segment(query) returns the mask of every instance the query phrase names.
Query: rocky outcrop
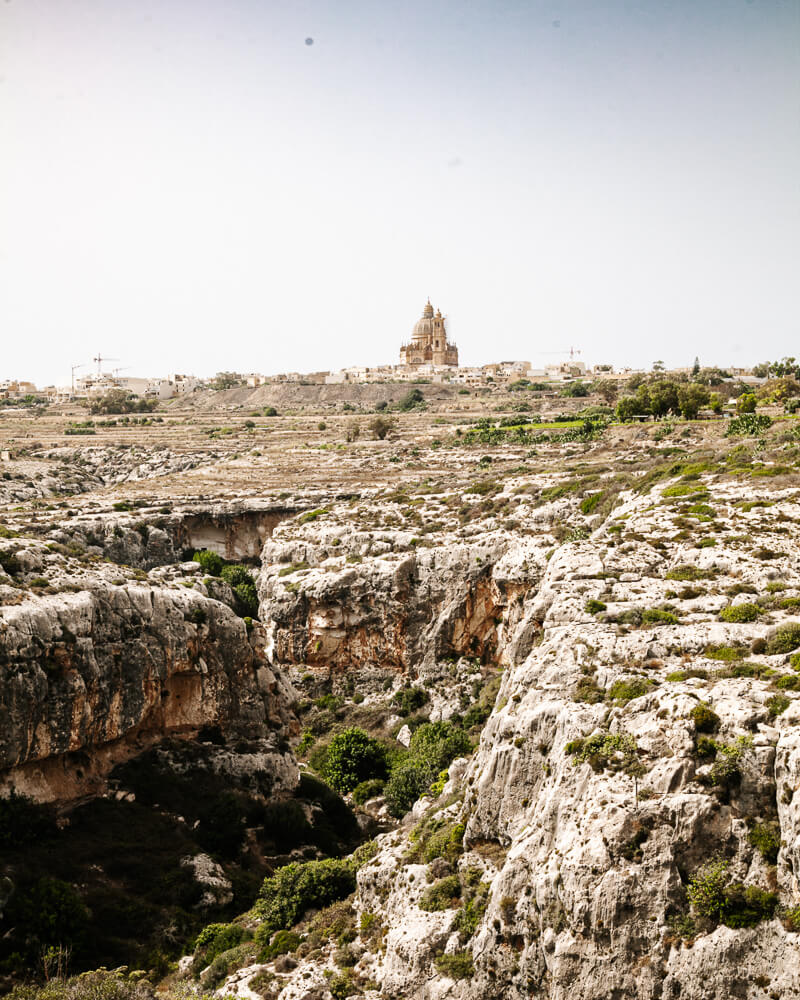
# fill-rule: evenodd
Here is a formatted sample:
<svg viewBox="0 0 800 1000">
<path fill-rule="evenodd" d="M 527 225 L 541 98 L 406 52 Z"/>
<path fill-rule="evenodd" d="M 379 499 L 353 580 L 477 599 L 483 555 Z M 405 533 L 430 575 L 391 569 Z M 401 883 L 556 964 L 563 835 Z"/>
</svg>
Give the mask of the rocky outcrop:
<svg viewBox="0 0 800 1000">
<path fill-rule="evenodd" d="M 270 653 L 276 664 L 301 665 L 338 672 L 361 668 L 384 669 L 421 676 L 438 661 L 465 656 L 492 661 L 497 655 L 498 631 L 508 614 L 513 614 L 534 582 L 537 562 L 543 566 L 547 536 L 521 544 L 506 532 L 491 531 L 472 542 L 456 541 L 432 548 L 416 546 L 408 533 L 382 533 L 307 531 L 298 538 L 294 524 L 286 523 L 263 549 L 260 585 L 262 616 L 270 635 Z M 520 575 L 519 566 L 528 556 L 531 568 Z"/>
<path fill-rule="evenodd" d="M 290 691 L 265 660 L 263 631 L 256 622 L 250 628 L 227 607 L 191 591 L 130 584 L 117 587 L 98 580 L 77 592 L 38 597 L 0 609 L 0 705 L 4 721 L 0 735 L 0 772 L 2 785 L 42 800 L 67 800 L 101 791 L 109 769 L 167 735 L 195 735 L 206 726 L 221 726 L 227 738 L 263 741 L 284 784 L 296 782 L 296 771 L 284 741 L 291 728 Z"/>
<path fill-rule="evenodd" d="M 800 936 L 785 929 L 776 912 L 753 927 L 706 924 L 687 902 L 687 880 L 712 859 L 725 859 L 727 881 L 766 892 L 779 891 L 784 908 L 798 903 L 798 701 L 775 703 L 770 673 L 785 671 L 788 657 L 765 650 L 763 640 L 792 619 L 775 599 L 750 624 L 722 624 L 717 613 L 739 589 L 761 595 L 772 580 L 779 595 L 798 587 L 800 551 L 784 539 L 782 554 L 765 556 L 754 543 L 699 549 L 665 543 L 668 510 L 655 508 L 650 498 L 635 498 L 616 512 L 632 540 L 617 543 L 605 524 L 590 541 L 564 545 L 552 556 L 538 592 L 528 600 L 517 637 L 508 644 L 510 667 L 462 789 L 466 850 L 458 865 L 462 873 L 477 869 L 487 884 L 486 909 L 473 935 L 457 930 L 456 912 L 420 912 L 417 885 L 432 875 L 402 864 L 403 845 L 388 837 L 381 856 L 359 874 L 359 904 L 365 912 L 385 911 L 389 915 L 385 954 L 377 958 L 382 997 L 509 998 L 539 996 L 554 1000 L 597 1000 L 613 997 L 659 998 L 800 997 Z M 709 705 L 718 719 L 711 727 L 718 746 L 740 746 L 734 782 L 727 786 L 697 747 L 702 730 L 691 715 L 698 705 Z M 716 580 L 706 599 L 696 589 L 648 627 L 641 611 L 663 605 L 671 576 Z M 627 767 L 613 751 L 581 759 L 580 746 L 595 733 L 634 747 Z M 434 971 L 435 954 L 466 953 L 473 969 L 464 981 Z M 740 649 L 755 642 L 748 670 L 727 671 L 713 650 Z M 776 868 L 750 832 L 778 821 Z M 535 619 L 542 627 L 541 641 L 518 659 L 519 635 Z M 791 508 L 788 496 L 770 520 L 780 531 Z M 715 498 L 731 519 L 738 518 L 735 495 Z M 587 603 L 602 600 L 603 614 Z M 679 923 L 693 913 L 694 927 Z"/>
</svg>

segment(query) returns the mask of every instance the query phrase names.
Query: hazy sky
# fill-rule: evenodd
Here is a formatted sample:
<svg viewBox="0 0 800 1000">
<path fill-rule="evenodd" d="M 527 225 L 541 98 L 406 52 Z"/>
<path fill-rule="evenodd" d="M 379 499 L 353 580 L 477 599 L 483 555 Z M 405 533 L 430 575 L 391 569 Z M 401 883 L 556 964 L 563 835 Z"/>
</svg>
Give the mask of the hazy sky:
<svg viewBox="0 0 800 1000">
<path fill-rule="evenodd" d="M 309 370 L 394 362 L 428 296 L 443 310 L 465 365 L 512 358 L 544 364 L 574 344 L 589 362 L 748 363 L 800 351 L 797 321 L 800 277 L 800 0 L 391 0 L 3 0 L 0 17 L 0 375 L 67 383 L 70 362 L 88 361 L 99 350 L 130 373 Z"/>
</svg>

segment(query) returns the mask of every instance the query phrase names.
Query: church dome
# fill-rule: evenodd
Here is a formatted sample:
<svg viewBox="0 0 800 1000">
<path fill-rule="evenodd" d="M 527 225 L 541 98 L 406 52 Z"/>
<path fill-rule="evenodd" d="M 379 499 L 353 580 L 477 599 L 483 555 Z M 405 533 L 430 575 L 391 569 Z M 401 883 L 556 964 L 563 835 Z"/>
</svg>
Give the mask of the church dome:
<svg viewBox="0 0 800 1000">
<path fill-rule="evenodd" d="M 433 323 L 431 318 L 423 317 L 414 326 L 412 334 L 412 340 L 417 341 L 423 341 L 427 338 L 433 336 Z"/>
<path fill-rule="evenodd" d="M 429 299 L 426 305 L 425 305 L 422 318 L 418 320 L 413 329 L 412 334 L 412 341 L 419 343 L 433 336 L 433 323 L 434 311 Z"/>
</svg>

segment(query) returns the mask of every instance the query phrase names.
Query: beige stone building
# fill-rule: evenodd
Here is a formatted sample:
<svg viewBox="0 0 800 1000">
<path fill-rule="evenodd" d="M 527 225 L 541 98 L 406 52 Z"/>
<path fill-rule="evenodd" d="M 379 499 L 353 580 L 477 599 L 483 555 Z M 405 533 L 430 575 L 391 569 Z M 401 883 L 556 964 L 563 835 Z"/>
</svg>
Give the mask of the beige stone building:
<svg viewBox="0 0 800 1000">
<path fill-rule="evenodd" d="M 404 365 L 441 365 L 458 366 L 458 351 L 456 345 L 448 343 L 446 333 L 444 319 L 439 309 L 435 313 L 429 299 L 421 317 L 414 326 L 410 343 L 402 345 L 400 352 L 400 362 Z"/>
</svg>

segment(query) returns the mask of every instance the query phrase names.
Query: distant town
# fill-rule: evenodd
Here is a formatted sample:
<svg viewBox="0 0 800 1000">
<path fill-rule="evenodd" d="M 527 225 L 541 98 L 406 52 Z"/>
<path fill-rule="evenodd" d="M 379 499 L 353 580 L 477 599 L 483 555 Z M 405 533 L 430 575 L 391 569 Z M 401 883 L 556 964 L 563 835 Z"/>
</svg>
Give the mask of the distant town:
<svg viewBox="0 0 800 1000">
<path fill-rule="evenodd" d="M 428 301 L 419 320 L 414 324 L 410 340 L 400 347 L 400 363 L 377 366 L 350 366 L 337 371 L 293 372 L 275 374 L 220 372 L 210 377 L 181 374 L 147 377 L 123 375 L 125 368 L 103 369 L 103 363 L 115 360 L 97 355 L 92 361 L 95 372 L 77 374 L 90 363 L 73 365 L 67 385 L 39 387 L 31 381 L 15 378 L 0 380 L 0 399 L 11 401 L 35 396 L 50 403 L 63 403 L 81 399 L 97 399 L 116 389 L 142 399 L 164 401 L 202 390 L 260 386 L 285 383 L 338 385 L 352 383 L 447 383 L 464 386 L 487 386 L 525 381 L 558 385 L 589 378 L 621 382 L 636 376 L 665 370 L 662 362 L 656 360 L 650 369 L 616 368 L 610 364 L 599 364 L 589 367 L 579 359 L 581 349 L 571 348 L 549 354 L 560 359 L 539 366 L 526 360 L 497 361 L 476 367 L 459 367 L 457 346 L 448 340 L 444 317 Z M 719 372 L 720 380 L 757 385 L 766 381 L 769 373 L 755 368 L 728 367 Z M 692 366 L 670 370 L 671 375 L 690 375 L 697 372 L 698 361 Z"/>
</svg>

